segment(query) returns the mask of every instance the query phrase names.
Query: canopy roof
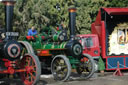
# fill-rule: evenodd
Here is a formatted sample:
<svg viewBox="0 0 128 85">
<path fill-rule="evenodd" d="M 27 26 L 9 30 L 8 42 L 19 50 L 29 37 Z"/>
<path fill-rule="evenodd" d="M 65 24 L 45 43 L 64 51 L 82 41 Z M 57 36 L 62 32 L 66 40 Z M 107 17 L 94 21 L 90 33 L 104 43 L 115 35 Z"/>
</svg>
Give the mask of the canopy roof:
<svg viewBox="0 0 128 85">
<path fill-rule="evenodd" d="M 104 10 L 109 14 L 112 15 L 119 15 L 123 14 L 124 15 L 128 14 L 128 8 L 101 8 Z"/>
</svg>

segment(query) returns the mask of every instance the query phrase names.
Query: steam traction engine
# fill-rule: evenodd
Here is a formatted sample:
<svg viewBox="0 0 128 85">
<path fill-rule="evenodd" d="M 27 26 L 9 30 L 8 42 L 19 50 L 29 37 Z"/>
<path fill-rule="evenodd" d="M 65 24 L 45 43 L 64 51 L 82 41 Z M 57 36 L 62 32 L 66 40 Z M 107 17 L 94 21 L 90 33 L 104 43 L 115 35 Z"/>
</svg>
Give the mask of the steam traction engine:
<svg viewBox="0 0 128 85">
<path fill-rule="evenodd" d="M 75 34 L 75 18 L 76 10 L 75 8 L 71 8 L 70 7 L 69 12 L 70 17 L 69 15 L 70 21 L 69 19 L 70 33 L 70 38 L 68 38 L 66 30 L 62 28 L 57 29 L 57 30 L 46 27 L 47 28 L 43 28 L 41 33 L 37 35 L 31 36 L 26 36 L 25 39 L 27 41 L 31 44 L 40 60 L 42 63 L 42 67 L 51 67 L 51 71 L 53 75 L 55 80 L 65 81 L 68 80 L 69 77 L 72 71 L 72 69 L 75 69 L 77 73 L 86 79 L 91 77 L 93 75 L 94 71 L 94 62 L 92 58 L 87 54 L 81 54 L 83 53 L 83 49 L 80 43 L 79 42 L 79 37 L 76 37 Z"/>
<path fill-rule="evenodd" d="M 0 41 L 0 74 L 12 74 L 10 75 L 16 74 L 14 75 L 18 74 L 16 75 L 22 78 L 21 79 L 25 85 L 34 85 L 39 79 L 41 71 L 40 65 L 39 61 L 37 57 L 34 53 L 32 47 L 29 45 L 30 44 L 24 41 L 16 41 L 17 36 L 18 38 L 18 33 L 16 32 L 12 32 L 12 21 L 13 13 L 13 9 L 15 2 L 14 0 L 2 0 L 2 4 L 3 2 L 5 5 L 5 10 L 6 8 L 5 12 L 6 18 L 5 16 L 6 24 L 6 31 L 5 33 L 2 32 L 1 35 L 2 37 Z M 6 34 L 4 35 L 2 34 Z"/>
</svg>

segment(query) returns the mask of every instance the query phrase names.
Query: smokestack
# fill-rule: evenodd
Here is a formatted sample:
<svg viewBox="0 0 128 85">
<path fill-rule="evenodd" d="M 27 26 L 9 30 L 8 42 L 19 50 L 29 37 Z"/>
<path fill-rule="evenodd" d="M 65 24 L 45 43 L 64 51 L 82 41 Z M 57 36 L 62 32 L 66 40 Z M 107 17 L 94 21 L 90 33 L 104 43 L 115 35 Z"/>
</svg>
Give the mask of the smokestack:
<svg viewBox="0 0 128 85">
<path fill-rule="evenodd" d="M 5 22 L 6 32 L 11 32 L 12 31 L 12 27 L 13 15 L 13 11 L 14 5 L 16 1 L 17 0 L 2 0 L 2 1 L 5 5 Z"/>
<path fill-rule="evenodd" d="M 67 9 L 69 10 L 69 22 L 70 34 L 70 38 L 73 38 L 75 35 L 75 30 L 76 18 L 76 8 L 71 8 Z"/>
</svg>

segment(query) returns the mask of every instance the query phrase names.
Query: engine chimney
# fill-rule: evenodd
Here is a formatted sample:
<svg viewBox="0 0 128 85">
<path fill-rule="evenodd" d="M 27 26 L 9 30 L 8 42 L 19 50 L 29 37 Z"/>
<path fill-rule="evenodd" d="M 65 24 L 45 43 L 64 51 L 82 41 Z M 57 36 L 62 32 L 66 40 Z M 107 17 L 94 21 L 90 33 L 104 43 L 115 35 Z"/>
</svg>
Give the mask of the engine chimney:
<svg viewBox="0 0 128 85">
<path fill-rule="evenodd" d="M 14 5 L 16 1 L 17 0 L 2 0 L 2 1 L 5 5 L 5 22 L 6 32 L 11 32 L 12 31 L 12 27 L 13 15 L 13 11 Z"/>
<path fill-rule="evenodd" d="M 71 8 L 67 9 L 69 10 L 69 22 L 70 34 L 70 39 L 74 37 L 75 35 L 75 30 L 76 18 L 76 8 Z"/>
</svg>

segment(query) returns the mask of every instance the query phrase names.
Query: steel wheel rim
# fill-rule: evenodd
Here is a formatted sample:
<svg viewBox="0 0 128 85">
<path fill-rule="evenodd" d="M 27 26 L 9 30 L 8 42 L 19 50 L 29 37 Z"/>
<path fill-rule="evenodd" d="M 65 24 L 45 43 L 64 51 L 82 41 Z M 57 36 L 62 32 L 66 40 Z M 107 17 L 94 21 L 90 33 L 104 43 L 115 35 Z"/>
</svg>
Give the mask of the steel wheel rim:
<svg viewBox="0 0 128 85">
<path fill-rule="evenodd" d="M 63 80 L 66 76 L 68 72 L 68 68 L 64 60 L 65 59 L 60 58 L 56 58 L 53 63 L 52 67 L 53 71 L 53 75 L 54 75 L 56 80 Z"/>
</svg>

